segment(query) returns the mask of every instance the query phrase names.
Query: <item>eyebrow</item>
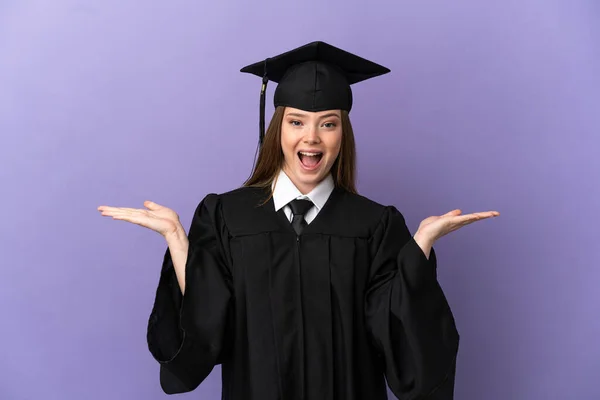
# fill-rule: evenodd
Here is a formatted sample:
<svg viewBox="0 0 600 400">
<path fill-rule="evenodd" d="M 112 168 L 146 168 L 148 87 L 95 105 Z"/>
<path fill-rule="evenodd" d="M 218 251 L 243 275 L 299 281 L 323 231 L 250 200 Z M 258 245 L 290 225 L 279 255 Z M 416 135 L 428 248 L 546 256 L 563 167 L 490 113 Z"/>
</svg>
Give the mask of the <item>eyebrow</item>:
<svg viewBox="0 0 600 400">
<path fill-rule="evenodd" d="M 328 118 L 331 117 L 335 117 L 340 118 L 340 116 L 338 114 L 334 113 L 329 113 L 320 117 L 320 119 Z M 300 117 L 298 118 L 306 117 L 306 114 L 294 113 L 289 113 L 285 115 L 287 116 L 285 117 L 289 116 Z"/>
</svg>

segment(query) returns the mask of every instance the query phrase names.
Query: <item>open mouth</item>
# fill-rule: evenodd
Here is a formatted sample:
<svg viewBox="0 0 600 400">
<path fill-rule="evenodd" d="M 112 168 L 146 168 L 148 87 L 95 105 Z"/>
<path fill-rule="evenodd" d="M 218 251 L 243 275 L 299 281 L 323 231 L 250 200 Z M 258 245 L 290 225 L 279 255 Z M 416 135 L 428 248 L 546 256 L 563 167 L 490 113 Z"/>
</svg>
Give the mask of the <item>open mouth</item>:
<svg viewBox="0 0 600 400">
<path fill-rule="evenodd" d="M 298 154 L 300 161 L 303 167 L 310 170 L 315 169 L 319 165 L 324 153 L 319 152 L 302 152 L 301 150 Z"/>
</svg>

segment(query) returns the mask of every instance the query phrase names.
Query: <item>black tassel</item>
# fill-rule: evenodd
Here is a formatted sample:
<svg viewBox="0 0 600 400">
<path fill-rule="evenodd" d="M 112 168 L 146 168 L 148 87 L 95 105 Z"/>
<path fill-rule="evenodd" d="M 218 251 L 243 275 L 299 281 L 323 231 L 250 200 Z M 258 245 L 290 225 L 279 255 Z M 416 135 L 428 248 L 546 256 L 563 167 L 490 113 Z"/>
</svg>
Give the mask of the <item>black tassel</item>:
<svg viewBox="0 0 600 400">
<path fill-rule="evenodd" d="M 266 90 L 268 82 L 267 71 L 267 65 L 268 57 L 264 62 L 264 71 L 260 96 L 260 109 L 259 132 L 259 143 L 261 147 L 264 141 L 265 133 L 265 106 Z"/>
</svg>

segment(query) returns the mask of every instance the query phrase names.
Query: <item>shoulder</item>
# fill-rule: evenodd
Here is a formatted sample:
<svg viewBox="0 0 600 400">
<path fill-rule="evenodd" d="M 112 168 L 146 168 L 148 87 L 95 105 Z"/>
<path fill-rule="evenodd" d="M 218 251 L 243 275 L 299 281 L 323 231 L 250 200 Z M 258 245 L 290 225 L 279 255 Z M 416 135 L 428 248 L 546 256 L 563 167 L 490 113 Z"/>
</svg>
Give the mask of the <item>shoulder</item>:
<svg viewBox="0 0 600 400">
<path fill-rule="evenodd" d="M 330 233 L 345 236 L 370 237 L 378 231 L 385 230 L 392 219 L 403 223 L 403 216 L 392 206 L 384 205 L 365 196 L 340 189 L 336 189 L 337 193 L 333 198 L 332 208 L 328 212 L 327 221 L 329 226 L 323 229 Z"/>
<path fill-rule="evenodd" d="M 354 220 L 347 228 L 350 232 L 354 231 L 359 232 L 366 237 L 368 237 L 370 242 L 377 247 L 381 245 L 394 245 L 406 243 L 410 239 L 411 234 L 408 228 L 403 214 L 393 205 L 385 205 L 361 195 L 346 193 L 344 202 L 348 204 L 347 208 L 352 214 L 359 217 L 350 217 Z"/>
<path fill-rule="evenodd" d="M 199 209 L 200 212 L 204 211 L 213 216 L 214 221 L 234 235 L 238 235 L 268 231 L 276 229 L 276 225 L 273 224 L 273 218 L 269 212 L 270 198 L 270 191 L 264 188 L 250 187 L 241 187 L 230 191 L 218 194 L 214 193 L 209 194 L 200 202 Z"/>
<path fill-rule="evenodd" d="M 362 218 L 374 223 L 378 223 L 383 219 L 388 217 L 392 214 L 399 214 L 401 215 L 395 206 L 382 204 L 363 195 L 348 192 L 344 192 L 342 196 L 342 203 L 344 208 L 351 212 L 360 212 Z"/>
<path fill-rule="evenodd" d="M 341 197 L 343 202 L 345 206 L 360 210 L 374 216 L 380 214 L 385 211 L 386 206 L 371 199 L 365 196 L 360 194 L 343 191 Z"/>
<path fill-rule="evenodd" d="M 244 212 L 248 212 L 266 203 L 269 199 L 271 192 L 264 188 L 252 187 L 240 187 L 227 192 L 225 192 L 214 196 L 220 203 L 221 207 L 229 212 L 233 210 L 238 210 Z"/>
<path fill-rule="evenodd" d="M 241 187 L 222 193 L 209 193 L 201 200 L 199 206 L 203 206 L 210 208 L 236 208 L 260 205 L 261 204 L 268 200 L 269 193 L 264 189 L 252 187 Z"/>
</svg>

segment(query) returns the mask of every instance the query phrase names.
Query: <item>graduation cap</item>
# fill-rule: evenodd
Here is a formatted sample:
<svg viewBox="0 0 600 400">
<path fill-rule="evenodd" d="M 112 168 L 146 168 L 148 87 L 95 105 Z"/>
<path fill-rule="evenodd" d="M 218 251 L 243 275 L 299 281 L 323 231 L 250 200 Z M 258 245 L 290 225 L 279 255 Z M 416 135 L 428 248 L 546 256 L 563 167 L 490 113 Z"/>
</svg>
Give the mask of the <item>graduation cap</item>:
<svg viewBox="0 0 600 400">
<path fill-rule="evenodd" d="M 350 85 L 390 72 L 387 68 L 321 41 L 316 41 L 284 53 L 244 67 L 241 72 L 250 73 L 263 78 L 260 99 L 260 144 L 262 145 L 265 133 L 265 92 L 269 80 L 278 83 L 274 96 L 274 107 L 285 106 L 296 108 L 310 112 L 316 112 L 334 109 L 341 109 L 349 112 L 352 107 L 352 93 Z"/>
</svg>

